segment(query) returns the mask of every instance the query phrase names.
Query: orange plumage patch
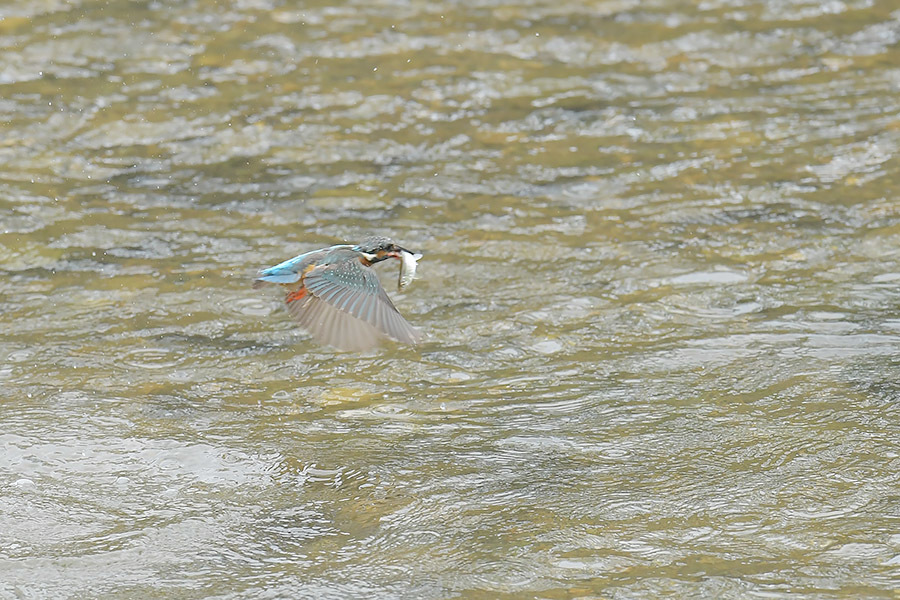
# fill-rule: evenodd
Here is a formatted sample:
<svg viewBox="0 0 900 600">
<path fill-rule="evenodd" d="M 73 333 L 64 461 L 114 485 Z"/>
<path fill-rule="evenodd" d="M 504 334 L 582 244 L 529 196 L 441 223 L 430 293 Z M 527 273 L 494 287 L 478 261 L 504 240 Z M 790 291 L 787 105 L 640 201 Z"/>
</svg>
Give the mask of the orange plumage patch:
<svg viewBox="0 0 900 600">
<path fill-rule="evenodd" d="M 307 293 L 307 288 L 303 287 L 299 289 L 289 293 L 285 298 L 285 302 L 289 303 L 303 299 Z"/>
</svg>

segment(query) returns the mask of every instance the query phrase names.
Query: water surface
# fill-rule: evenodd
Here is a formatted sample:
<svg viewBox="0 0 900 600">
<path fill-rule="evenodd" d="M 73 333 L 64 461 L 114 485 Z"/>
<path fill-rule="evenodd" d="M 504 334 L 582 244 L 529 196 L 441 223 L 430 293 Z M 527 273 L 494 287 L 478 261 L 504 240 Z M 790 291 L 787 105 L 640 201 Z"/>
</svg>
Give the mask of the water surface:
<svg viewBox="0 0 900 600">
<path fill-rule="evenodd" d="M 0 10 L 0 596 L 12 598 L 764 598 L 895 598 L 900 576 L 900 311 L 900 213 L 897 152 L 900 145 L 900 10 L 890 1 L 417 2 L 129 2 L 12 0 Z M 255 270 L 314 248 L 360 238 L 383 233 L 424 254 L 417 282 L 398 294 L 395 265 L 378 268 L 399 310 L 429 337 L 418 349 L 393 345 L 363 356 L 320 348 L 293 326 L 275 291 L 249 288 Z"/>
</svg>

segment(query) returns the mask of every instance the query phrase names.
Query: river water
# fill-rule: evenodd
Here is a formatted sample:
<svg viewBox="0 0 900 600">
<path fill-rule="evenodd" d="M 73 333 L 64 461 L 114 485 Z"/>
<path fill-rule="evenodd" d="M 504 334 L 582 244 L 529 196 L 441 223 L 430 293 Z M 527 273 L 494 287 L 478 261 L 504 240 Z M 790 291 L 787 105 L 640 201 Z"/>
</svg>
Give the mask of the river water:
<svg viewBox="0 0 900 600">
<path fill-rule="evenodd" d="M 900 5 L 888 0 L 679 0 L 376 2 L 5 0 L 0 15 L 0 598 L 566 599 L 571 598 L 897 598 L 900 574 Z M 397 263 L 377 267 L 398 309 L 428 336 L 418 348 L 391 345 L 363 356 L 320 347 L 294 327 L 275 290 L 251 290 L 254 272 L 300 252 L 380 233 L 424 254 L 415 283 L 396 292 Z"/>
</svg>

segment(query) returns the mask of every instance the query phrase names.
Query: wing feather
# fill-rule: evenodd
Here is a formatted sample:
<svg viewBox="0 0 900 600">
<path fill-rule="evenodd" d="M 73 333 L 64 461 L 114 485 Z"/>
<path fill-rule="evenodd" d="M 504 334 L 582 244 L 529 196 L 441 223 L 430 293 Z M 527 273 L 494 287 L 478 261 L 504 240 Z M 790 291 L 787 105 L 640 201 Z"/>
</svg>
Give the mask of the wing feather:
<svg viewBox="0 0 900 600">
<path fill-rule="evenodd" d="M 317 266 L 308 272 L 303 281 L 308 293 L 291 312 L 302 326 L 322 342 L 343 349 L 367 349 L 377 345 L 381 338 L 387 337 L 405 343 L 414 344 L 421 340 L 421 334 L 406 321 L 395 307 L 381 285 L 375 272 L 354 259 Z"/>
<path fill-rule="evenodd" d="M 339 310 L 346 312 L 342 307 L 345 298 L 355 291 L 351 289 L 342 289 L 332 296 L 327 300 L 330 304 Z"/>
<path fill-rule="evenodd" d="M 342 350 L 353 351 L 363 351 L 376 347 L 385 336 L 373 326 L 335 308 L 322 299 L 312 296 L 306 302 L 306 306 L 297 311 L 299 324 L 321 343 L 333 346 Z"/>
</svg>

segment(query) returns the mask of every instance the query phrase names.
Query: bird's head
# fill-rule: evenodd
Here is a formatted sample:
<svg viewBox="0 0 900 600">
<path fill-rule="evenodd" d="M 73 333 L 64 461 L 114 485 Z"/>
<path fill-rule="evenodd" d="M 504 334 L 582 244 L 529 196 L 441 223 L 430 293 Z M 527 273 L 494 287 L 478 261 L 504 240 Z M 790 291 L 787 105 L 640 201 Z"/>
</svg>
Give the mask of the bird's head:
<svg viewBox="0 0 900 600">
<path fill-rule="evenodd" d="M 359 253 L 370 263 L 376 263 L 384 260 L 388 258 L 395 258 L 400 259 L 403 252 L 414 254 L 411 252 L 401 247 L 388 238 L 381 236 L 372 236 L 364 240 L 352 248 L 352 250 Z"/>
</svg>

